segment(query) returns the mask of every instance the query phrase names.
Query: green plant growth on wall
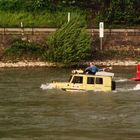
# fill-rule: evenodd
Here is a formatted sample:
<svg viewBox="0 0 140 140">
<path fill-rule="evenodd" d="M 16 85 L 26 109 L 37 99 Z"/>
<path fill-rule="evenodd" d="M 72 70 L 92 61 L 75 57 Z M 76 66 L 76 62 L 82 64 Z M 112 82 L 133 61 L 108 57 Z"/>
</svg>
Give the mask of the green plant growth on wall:
<svg viewBox="0 0 140 140">
<path fill-rule="evenodd" d="M 86 59 L 90 56 L 91 52 L 91 39 L 86 30 L 83 26 L 84 25 L 84 21 L 80 21 L 79 18 L 75 18 L 70 21 L 70 22 L 65 24 L 59 29 L 48 37 L 47 42 L 48 50 L 44 53 L 44 57 L 48 60 L 54 62 L 61 62 L 67 64 L 74 62 L 78 62 Z"/>
<path fill-rule="evenodd" d="M 29 41 L 24 41 L 20 39 L 17 39 L 13 41 L 11 45 L 11 47 L 5 49 L 4 54 L 5 57 L 8 57 L 14 59 L 22 59 L 22 58 L 26 60 L 27 59 L 31 59 L 40 58 L 42 54 L 43 50 L 42 48 L 33 43 L 27 42 Z"/>
</svg>

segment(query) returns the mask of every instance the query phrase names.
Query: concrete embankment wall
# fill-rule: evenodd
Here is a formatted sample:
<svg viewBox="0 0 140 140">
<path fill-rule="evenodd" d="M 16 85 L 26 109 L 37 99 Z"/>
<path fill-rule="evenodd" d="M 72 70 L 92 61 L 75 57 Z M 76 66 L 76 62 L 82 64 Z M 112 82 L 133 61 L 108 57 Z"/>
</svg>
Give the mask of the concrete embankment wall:
<svg viewBox="0 0 140 140">
<path fill-rule="evenodd" d="M 104 36 L 102 40 L 103 40 L 103 49 L 106 50 L 111 50 L 109 49 L 118 50 L 130 50 L 128 49 L 139 50 L 140 48 L 140 29 L 105 29 L 104 32 Z M 93 47 L 99 49 L 100 43 L 99 34 L 99 30 L 95 29 L 90 29 L 89 31 L 92 35 L 93 41 L 96 43 L 93 43 Z"/>
<path fill-rule="evenodd" d="M 140 48 L 140 29 L 105 29 L 104 32 L 103 45 L 103 49 L 107 50 L 110 49 L 116 49 L 120 50 L 133 49 L 139 50 Z M 51 32 L 55 32 L 57 30 L 54 28 L 0 28 L 0 49 L 10 46 L 11 42 L 15 39 L 17 38 L 21 38 L 26 40 L 40 44 L 44 44 L 47 37 Z M 93 39 L 93 48 L 98 49 L 100 48 L 99 29 L 88 29 L 89 35 L 90 33 Z"/>
</svg>

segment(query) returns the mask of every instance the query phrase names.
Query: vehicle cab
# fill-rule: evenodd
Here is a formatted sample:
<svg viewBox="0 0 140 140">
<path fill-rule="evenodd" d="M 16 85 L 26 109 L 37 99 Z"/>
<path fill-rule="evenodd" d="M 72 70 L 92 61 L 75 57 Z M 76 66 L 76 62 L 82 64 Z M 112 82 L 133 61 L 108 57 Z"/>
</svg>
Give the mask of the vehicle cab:
<svg viewBox="0 0 140 140">
<path fill-rule="evenodd" d="M 115 90 L 116 86 L 115 85 L 115 81 L 113 81 L 114 73 L 106 72 L 102 71 L 104 72 L 97 72 L 95 75 L 83 73 L 83 71 L 82 70 L 78 71 L 80 70 L 73 70 L 68 82 L 54 82 L 50 84 L 51 87 L 61 89 L 67 91 L 110 91 Z"/>
<path fill-rule="evenodd" d="M 101 75 L 97 75 L 83 74 L 74 74 L 72 75 L 71 75 L 68 86 L 70 88 L 68 89 L 79 90 L 87 90 L 102 91 L 108 91 L 115 90 L 115 87 L 114 82 L 112 78 L 112 76 Z"/>
</svg>

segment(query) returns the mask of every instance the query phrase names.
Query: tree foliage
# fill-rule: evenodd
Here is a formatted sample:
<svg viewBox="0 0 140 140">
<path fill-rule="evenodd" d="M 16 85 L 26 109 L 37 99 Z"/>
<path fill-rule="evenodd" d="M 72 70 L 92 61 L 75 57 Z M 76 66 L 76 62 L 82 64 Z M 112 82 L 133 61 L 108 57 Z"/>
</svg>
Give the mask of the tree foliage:
<svg viewBox="0 0 140 140">
<path fill-rule="evenodd" d="M 140 16 L 136 10 L 135 7 L 136 9 L 134 2 L 134 0 L 112 0 L 112 3 L 111 1 L 110 5 L 106 11 L 101 11 L 98 18 L 100 18 L 97 20 L 101 21 L 105 21 L 108 25 L 131 25 L 135 24 L 140 23 Z"/>
<path fill-rule="evenodd" d="M 81 0 L 0 0 L 0 8 L 4 10 L 13 9 L 17 10 L 18 9 L 39 9 L 43 10 L 45 9 L 49 9 L 49 8 L 53 10 L 52 6 L 53 7 L 60 7 L 64 8 L 63 6 L 67 7 L 74 6 L 72 7 L 77 7 L 87 9 L 95 9 L 99 8 L 101 10 L 102 7 L 107 8 L 114 3 L 120 3 L 122 7 L 126 7 L 124 6 L 131 4 L 132 2 L 137 11 L 138 10 L 140 5 L 140 1 L 138 0 L 87 0 L 89 1 Z M 115 6 L 118 7 L 118 5 Z"/>
<path fill-rule="evenodd" d="M 91 40 L 89 35 L 88 34 L 86 29 L 81 25 L 81 20 L 80 22 L 78 18 L 72 20 L 68 23 L 64 25 L 53 34 L 49 36 L 48 40 L 47 41 L 48 49 L 45 55 L 46 59 L 50 61 L 57 62 L 61 62 L 69 64 L 69 63 L 76 62 L 87 59 L 90 55 Z"/>
<path fill-rule="evenodd" d="M 6 10 L 14 11 L 23 10 L 21 11 L 35 12 L 36 15 L 38 12 L 39 11 L 45 11 L 47 10 L 51 12 L 51 13 L 59 10 L 60 11 L 67 9 L 74 8 L 76 8 L 81 9 L 85 11 L 88 11 L 88 15 L 86 16 L 93 15 L 95 19 L 97 16 L 97 23 L 102 20 L 106 22 L 108 24 L 114 24 L 131 25 L 140 24 L 140 0 L 86 0 L 88 1 L 84 0 L 0 0 L 0 10 L 8 11 Z M 86 19 L 90 20 L 87 22 L 92 22 L 92 19 L 88 18 Z M 98 16 L 97 14 L 98 12 Z"/>
</svg>

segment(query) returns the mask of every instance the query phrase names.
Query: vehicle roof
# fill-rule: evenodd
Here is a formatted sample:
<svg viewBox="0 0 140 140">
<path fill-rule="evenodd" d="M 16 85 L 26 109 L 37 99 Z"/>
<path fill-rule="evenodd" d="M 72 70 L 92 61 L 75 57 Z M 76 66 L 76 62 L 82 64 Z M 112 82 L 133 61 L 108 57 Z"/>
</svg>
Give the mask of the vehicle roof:
<svg viewBox="0 0 140 140">
<path fill-rule="evenodd" d="M 80 76 L 93 77 L 111 77 L 113 76 L 103 75 L 99 75 L 87 74 L 72 74 L 70 75 L 76 76 Z"/>
</svg>

